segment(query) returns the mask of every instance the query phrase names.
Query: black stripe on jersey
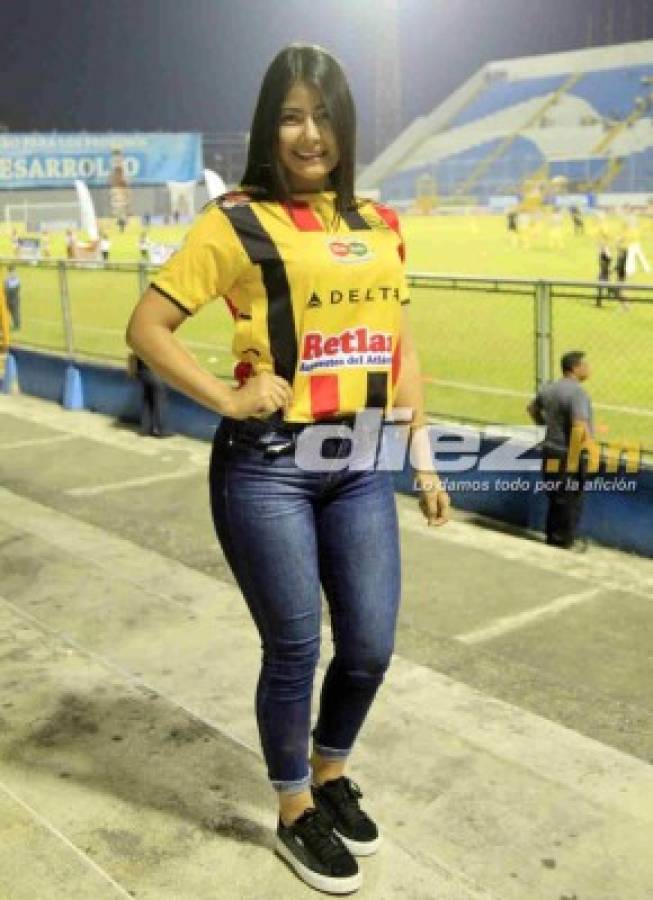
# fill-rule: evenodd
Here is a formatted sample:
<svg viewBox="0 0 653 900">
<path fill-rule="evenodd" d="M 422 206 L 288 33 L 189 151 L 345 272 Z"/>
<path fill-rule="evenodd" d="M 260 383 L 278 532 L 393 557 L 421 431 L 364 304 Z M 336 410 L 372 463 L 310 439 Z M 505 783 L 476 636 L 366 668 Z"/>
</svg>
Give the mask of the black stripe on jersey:
<svg viewBox="0 0 653 900">
<path fill-rule="evenodd" d="M 388 373 L 367 372 L 367 387 L 366 408 L 384 408 L 387 404 Z"/>
<path fill-rule="evenodd" d="M 268 331 L 271 354 L 275 364 L 275 372 L 292 384 L 296 368 L 298 351 L 290 288 L 284 263 L 274 242 L 249 205 L 221 208 L 240 240 L 252 263 L 260 266 L 268 303 Z"/>
<path fill-rule="evenodd" d="M 150 287 L 157 291 L 161 295 L 167 299 L 171 302 L 187 315 L 192 317 L 193 312 L 183 306 L 182 303 L 154 283 L 150 283 Z"/>
<path fill-rule="evenodd" d="M 361 215 L 357 208 L 347 209 L 342 215 L 343 218 L 350 230 L 371 230 L 371 226 Z"/>
</svg>

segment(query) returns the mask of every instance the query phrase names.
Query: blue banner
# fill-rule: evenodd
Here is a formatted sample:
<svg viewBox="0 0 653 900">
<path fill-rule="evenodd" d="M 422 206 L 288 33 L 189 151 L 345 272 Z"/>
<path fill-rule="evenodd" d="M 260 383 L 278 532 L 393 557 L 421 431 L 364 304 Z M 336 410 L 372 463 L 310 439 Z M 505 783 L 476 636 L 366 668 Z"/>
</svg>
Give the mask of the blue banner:
<svg viewBox="0 0 653 900">
<path fill-rule="evenodd" d="M 109 186 L 114 165 L 116 152 L 120 151 L 123 174 L 128 186 L 163 184 L 170 181 L 188 182 L 201 179 L 202 167 L 201 135 L 196 133 L 115 133 L 97 134 L 85 133 L 37 134 L 0 133 L 0 188 L 72 187 L 77 178 L 94 187 Z"/>
</svg>

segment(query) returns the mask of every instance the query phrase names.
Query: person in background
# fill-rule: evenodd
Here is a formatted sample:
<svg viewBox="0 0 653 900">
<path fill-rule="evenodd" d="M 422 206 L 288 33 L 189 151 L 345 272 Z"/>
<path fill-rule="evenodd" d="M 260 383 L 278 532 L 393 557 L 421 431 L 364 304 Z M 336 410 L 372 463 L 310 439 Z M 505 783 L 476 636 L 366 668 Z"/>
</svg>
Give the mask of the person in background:
<svg viewBox="0 0 653 900">
<path fill-rule="evenodd" d="M 627 266 L 628 260 L 628 246 L 624 238 L 620 238 L 616 247 L 616 258 L 614 267 L 617 281 L 623 285 L 626 281 L 628 276 Z M 630 308 L 625 296 L 623 295 L 622 288 L 619 287 L 613 290 L 613 296 L 619 300 L 621 312 L 625 312 Z"/>
<path fill-rule="evenodd" d="M 4 290 L 11 321 L 10 330 L 20 330 L 21 326 L 21 282 L 14 265 L 10 265 L 7 271 L 7 275 L 4 281 Z"/>
<path fill-rule="evenodd" d="M 139 248 L 140 256 L 143 261 L 149 261 L 149 252 L 150 242 L 147 235 L 147 231 L 142 231 L 140 235 L 139 242 Z"/>
<path fill-rule="evenodd" d="M 66 232 L 65 241 L 66 251 L 66 255 L 68 259 L 73 259 L 75 256 L 75 250 L 76 242 L 74 234 L 72 230 L 69 228 Z"/>
<path fill-rule="evenodd" d="M 507 224 L 507 229 L 509 233 L 512 246 L 517 244 L 518 220 L 518 212 L 516 208 L 508 209 L 506 216 Z"/>
<path fill-rule="evenodd" d="M 571 206 L 569 211 L 572 219 L 574 229 L 574 233 L 576 236 L 580 236 L 584 234 L 584 221 L 581 209 L 576 206 Z"/>
<path fill-rule="evenodd" d="M 548 503 L 548 511 L 545 528 L 547 544 L 566 549 L 573 549 L 578 524 L 582 510 L 586 469 L 585 455 L 578 449 L 593 439 L 592 410 L 591 399 L 581 385 L 590 376 L 590 368 L 583 351 L 575 350 L 564 354 L 561 359 L 562 378 L 544 386 L 528 406 L 527 411 L 535 423 L 546 427 L 542 450 L 542 465 Z"/>
<path fill-rule="evenodd" d="M 105 262 L 109 261 L 110 249 L 111 246 L 110 241 L 106 232 L 101 232 L 99 245 L 103 261 Z"/>
<path fill-rule="evenodd" d="M 143 386 L 143 393 L 139 433 L 143 436 L 152 436 L 160 438 L 169 437 L 172 433 L 167 426 L 168 414 L 168 392 L 166 384 L 143 360 L 134 353 L 130 353 L 127 364 L 128 374 L 130 378 L 138 380 Z"/>
<path fill-rule="evenodd" d="M 598 262 L 599 266 L 599 271 L 597 280 L 600 282 L 609 283 L 611 270 L 612 259 L 612 255 L 609 244 L 603 242 L 599 248 Z M 610 296 L 610 288 L 599 287 L 597 293 L 596 301 L 595 305 L 600 309 L 602 306 L 602 301 L 605 296 Z"/>
</svg>

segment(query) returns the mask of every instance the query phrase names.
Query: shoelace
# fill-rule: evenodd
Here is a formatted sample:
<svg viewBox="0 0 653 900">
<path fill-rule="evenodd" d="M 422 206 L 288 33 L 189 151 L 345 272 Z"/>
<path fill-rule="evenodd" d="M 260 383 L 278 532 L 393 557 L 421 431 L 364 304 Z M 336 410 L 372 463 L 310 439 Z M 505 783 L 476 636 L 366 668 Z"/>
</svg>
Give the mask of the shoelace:
<svg viewBox="0 0 653 900">
<path fill-rule="evenodd" d="M 334 834 L 331 822 L 318 811 L 310 811 L 301 822 L 301 829 L 306 837 L 313 845 L 322 858 L 329 861 L 341 856 L 343 849 L 342 844 Z"/>
<path fill-rule="evenodd" d="M 330 790 L 334 796 L 339 805 L 345 808 L 345 815 L 352 818 L 364 819 L 368 818 L 364 812 L 360 809 L 358 801 L 363 797 L 363 795 L 358 785 L 350 779 L 345 776 L 341 776 Z"/>
</svg>

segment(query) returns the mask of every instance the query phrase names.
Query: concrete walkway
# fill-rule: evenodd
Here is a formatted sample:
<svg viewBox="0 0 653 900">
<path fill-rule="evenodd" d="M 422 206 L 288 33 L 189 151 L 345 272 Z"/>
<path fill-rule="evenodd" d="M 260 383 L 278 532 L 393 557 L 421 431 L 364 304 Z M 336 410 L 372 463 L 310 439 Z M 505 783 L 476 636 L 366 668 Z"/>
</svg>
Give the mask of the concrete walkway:
<svg viewBox="0 0 653 900">
<path fill-rule="evenodd" d="M 209 446 L 177 436 L 164 441 L 140 437 L 103 416 L 71 412 L 27 396 L 0 397 L 0 900 L 65 900 L 134 897 L 152 900 L 315 898 L 271 852 L 276 810 L 261 758 L 252 710 L 259 655 L 258 638 L 214 539 L 205 484 Z M 650 900 L 653 894 L 652 656 L 653 562 L 593 547 L 586 555 L 566 554 L 459 514 L 444 530 L 425 529 L 413 500 L 399 497 L 405 585 L 396 656 L 352 759 L 351 772 L 386 837 L 379 855 L 361 861 L 365 883 L 358 896 L 375 900 Z M 323 660 L 328 660 L 330 639 L 325 627 Z"/>
</svg>

